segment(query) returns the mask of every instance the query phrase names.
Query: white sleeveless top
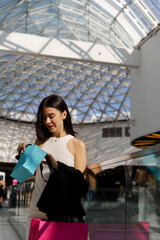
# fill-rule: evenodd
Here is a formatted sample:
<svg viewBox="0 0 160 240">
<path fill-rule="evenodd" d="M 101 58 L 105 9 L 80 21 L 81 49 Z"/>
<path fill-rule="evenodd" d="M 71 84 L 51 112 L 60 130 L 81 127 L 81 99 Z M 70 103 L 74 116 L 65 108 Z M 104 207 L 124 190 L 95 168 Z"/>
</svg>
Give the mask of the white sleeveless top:
<svg viewBox="0 0 160 240">
<path fill-rule="evenodd" d="M 69 166 L 74 167 L 74 157 L 72 153 L 71 154 L 67 148 L 67 144 L 69 140 L 74 138 L 74 136 L 70 135 L 66 135 L 66 136 L 59 138 L 51 137 L 45 142 L 41 148 L 42 149 L 48 153 L 52 154 L 52 155 L 55 159 L 55 160 L 63 163 Z M 46 184 L 46 182 L 42 179 L 40 169 L 40 167 L 38 167 L 36 171 L 35 187 L 33 191 L 30 207 L 29 215 L 32 215 L 32 217 L 34 217 L 33 215 L 37 213 L 39 212 L 43 215 L 38 217 L 40 218 L 46 218 L 43 213 L 39 211 L 39 210 L 36 206 L 39 199 L 43 191 Z M 45 180 L 48 180 L 50 173 L 50 171 L 47 164 L 43 164 L 43 176 Z M 34 216 L 37 217 L 37 216 L 38 215 Z"/>
</svg>

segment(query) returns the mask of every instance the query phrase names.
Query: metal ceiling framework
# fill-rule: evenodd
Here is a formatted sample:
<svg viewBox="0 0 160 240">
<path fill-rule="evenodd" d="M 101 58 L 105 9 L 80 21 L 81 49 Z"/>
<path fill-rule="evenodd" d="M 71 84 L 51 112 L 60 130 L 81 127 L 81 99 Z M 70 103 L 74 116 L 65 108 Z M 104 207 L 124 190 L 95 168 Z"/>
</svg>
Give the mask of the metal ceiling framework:
<svg viewBox="0 0 160 240">
<path fill-rule="evenodd" d="M 146 37 L 149 32 L 158 26 L 160 19 L 160 0 L 33 0 L 35 1 L 27 0 L 2 0 L 0 3 L 0 30 L 11 32 L 18 32 L 65 39 L 75 39 L 83 41 L 92 41 L 107 45 L 111 44 L 116 47 L 129 48 L 135 47 L 141 40 L 141 39 Z"/>
<path fill-rule="evenodd" d="M 64 97 L 70 109 L 74 123 L 96 122 L 126 120 L 130 120 L 130 99 L 129 95 L 130 85 L 129 69 L 125 67 L 103 64 L 76 61 L 64 60 L 32 56 L 22 56 L 14 54 L 0 53 L 0 117 L 4 119 L 9 119 L 34 123 L 38 105 L 43 98 L 53 93 L 59 94 Z M 0 0 L 0 30 L 8 32 L 16 32 L 56 38 L 59 39 L 69 39 L 99 43 L 105 45 L 110 45 L 116 48 L 135 49 L 138 44 L 147 37 L 149 33 L 158 27 L 160 20 L 160 0 L 59 0 Z"/>
<path fill-rule="evenodd" d="M 0 118 L 14 119 L 18 121 L 33 122 L 35 121 L 35 114 L 37 111 L 38 105 L 43 98 L 53 93 L 61 95 L 66 101 L 70 109 L 74 123 L 96 122 L 120 120 L 128 120 L 130 116 L 129 108 L 130 104 L 129 99 L 129 91 L 130 83 L 128 75 L 129 74 L 128 69 L 120 67 L 89 63 L 75 62 L 64 60 L 32 57 L 34 56 L 20 56 L 8 54 L 3 54 L 0 58 Z"/>
</svg>

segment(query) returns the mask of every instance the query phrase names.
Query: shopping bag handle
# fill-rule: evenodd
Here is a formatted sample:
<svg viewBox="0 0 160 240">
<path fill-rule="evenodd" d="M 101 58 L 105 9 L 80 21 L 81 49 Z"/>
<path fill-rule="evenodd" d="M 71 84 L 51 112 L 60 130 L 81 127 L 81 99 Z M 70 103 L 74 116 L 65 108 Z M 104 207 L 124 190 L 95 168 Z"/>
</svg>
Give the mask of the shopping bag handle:
<svg viewBox="0 0 160 240">
<path fill-rule="evenodd" d="M 50 162 L 47 157 L 46 155 L 45 159 L 46 157 L 46 161 L 50 170 L 52 176 L 54 174 L 55 170 Z M 46 182 L 48 182 L 48 180 L 45 180 L 43 174 L 43 167 L 41 162 L 40 166 L 40 170 L 42 179 Z"/>
</svg>

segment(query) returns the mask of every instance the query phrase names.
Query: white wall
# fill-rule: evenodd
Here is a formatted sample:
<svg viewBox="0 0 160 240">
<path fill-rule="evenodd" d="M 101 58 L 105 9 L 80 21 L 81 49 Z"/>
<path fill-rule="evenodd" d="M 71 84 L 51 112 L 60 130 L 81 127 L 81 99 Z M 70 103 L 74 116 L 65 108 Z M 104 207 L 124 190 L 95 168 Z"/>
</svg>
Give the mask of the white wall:
<svg viewBox="0 0 160 240">
<path fill-rule="evenodd" d="M 131 140 L 132 140 L 150 133 L 155 132 L 160 130 L 160 32 L 157 32 L 156 34 L 141 46 L 140 65 L 139 69 L 131 69 Z"/>
<path fill-rule="evenodd" d="M 86 144 L 87 156 L 87 164 L 89 165 L 97 162 L 101 162 L 107 160 L 132 152 L 137 151 L 137 148 L 134 148 L 130 143 L 130 137 L 124 137 L 124 133 L 122 137 L 102 138 L 102 129 L 105 128 L 117 126 L 118 127 L 124 127 L 129 125 L 126 123 L 120 123 L 116 124 L 112 123 L 108 124 L 106 123 L 104 124 L 99 124 L 95 125 L 93 124 L 89 125 L 85 125 L 81 128 L 74 128 L 76 129 L 78 133 L 77 138 L 79 138 L 83 140 Z"/>
<path fill-rule="evenodd" d="M 138 150 L 130 145 L 130 137 L 108 138 L 102 138 L 102 128 L 110 127 L 114 127 L 116 124 L 92 124 L 74 127 L 74 128 L 78 133 L 77 138 L 81 139 L 86 143 L 87 157 L 87 164 L 89 165 L 98 162 L 100 162 L 132 152 Z M 24 142 L 33 144 L 36 137 L 33 125 L 18 123 L 10 121 L 1 120 L 0 123 L 0 162 L 16 162 L 15 158 L 17 146 L 18 146 L 20 142 Z M 123 126 L 122 127 L 128 126 L 128 123 L 120 123 L 116 125 L 117 127 Z"/>
<path fill-rule="evenodd" d="M 33 125 L 27 124 L 23 124 L 15 122 L 10 121 L 0 120 L 0 162 L 17 162 L 16 158 L 15 160 L 15 155 L 17 155 L 17 151 L 16 150 L 18 146 L 22 141 L 33 144 L 35 138 L 34 129 Z"/>
</svg>

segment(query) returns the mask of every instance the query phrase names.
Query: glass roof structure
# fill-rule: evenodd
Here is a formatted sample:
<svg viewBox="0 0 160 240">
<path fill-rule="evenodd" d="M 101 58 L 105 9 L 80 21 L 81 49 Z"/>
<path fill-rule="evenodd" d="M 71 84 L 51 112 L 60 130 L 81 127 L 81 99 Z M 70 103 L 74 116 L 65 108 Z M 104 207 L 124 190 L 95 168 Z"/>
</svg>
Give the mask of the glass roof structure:
<svg viewBox="0 0 160 240">
<path fill-rule="evenodd" d="M 64 98 L 70 109 L 74 123 L 95 122 L 120 120 L 125 120 L 129 119 L 129 112 L 130 101 L 129 97 L 130 81 L 128 75 L 129 74 L 128 69 L 121 67 L 87 63 L 55 59 L 40 58 L 7 54 L 1 54 L 0 59 L 0 118 L 13 119 L 28 122 L 34 122 L 39 103 L 45 97 L 53 93 L 61 95 Z"/>
<path fill-rule="evenodd" d="M 130 120 L 130 77 L 128 68 L 112 65 L 66 60 L 32 56 L 25 56 L 8 53 L 0 53 L 0 118 L 33 123 L 35 120 L 35 116 L 39 103 L 44 97 L 54 93 L 61 95 L 66 101 L 71 112 L 74 123 L 99 122 L 126 120 Z M 159 28 L 160 20 L 160 0 L 31 0 L 0 0 L 0 30 L 7 32 L 16 32 L 60 39 L 69 39 L 81 41 L 100 43 L 106 46 L 111 45 L 116 48 L 133 49 L 137 48 L 142 41 L 148 37 L 151 33 Z"/>
<path fill-rule="evenodd" d="M 41 36 L 46 36 L 65 39 L 75 39 L 85 41 L 89 41 L 98 42 L 107 45 L 111 44 L 117 47 L 131 48 L 136 46 L 141 40 L 147 36 L 147 34 L 157 27 L 160 21 L 160 0 L 0 0 L 0 30 L 11 32 L 15 31 L 16 32 L 40 35 Z"/>
</svg>

